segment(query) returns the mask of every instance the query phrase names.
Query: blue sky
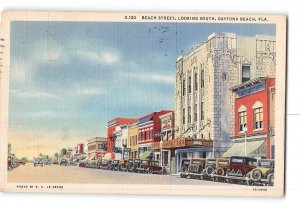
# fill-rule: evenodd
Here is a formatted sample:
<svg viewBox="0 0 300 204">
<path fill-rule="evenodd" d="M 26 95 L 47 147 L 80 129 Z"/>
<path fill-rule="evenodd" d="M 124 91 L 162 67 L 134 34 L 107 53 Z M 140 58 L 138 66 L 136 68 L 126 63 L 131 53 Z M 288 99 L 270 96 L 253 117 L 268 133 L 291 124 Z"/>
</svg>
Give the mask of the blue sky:
<svg viewBox="0 0 300 204">
<path fill-rule="evenodd" d="M 151 112 L 163 109 L 173 109 L 175 77 L 175 65 L 177 56 L 188 51 L 202 42 L 213 32 L 231 32 L 241 35 L 253 36 L 257 34 L 275 35 L 275 25 L 239 24 L 202 24 L 180 23 L 111 23 L 77 22 L 11 22 L 11 54 L 9 123 L 12 130 L 24 131 L 46 137 L 58 138 L 68 135 L 68 137 L 88 138 L 94 136 L 105 136 L 107 121 L 117 117 L 140 117 Z"/>
</svg>

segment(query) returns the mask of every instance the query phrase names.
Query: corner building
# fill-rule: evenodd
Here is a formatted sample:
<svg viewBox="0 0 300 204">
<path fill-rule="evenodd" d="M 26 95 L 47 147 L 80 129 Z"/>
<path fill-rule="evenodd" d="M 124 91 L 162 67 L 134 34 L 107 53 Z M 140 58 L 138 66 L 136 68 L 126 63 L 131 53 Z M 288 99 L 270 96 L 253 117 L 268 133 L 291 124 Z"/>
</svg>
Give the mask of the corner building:
<svg viewBox="0 0 300 204">
<path fill-rule="evenodd" d="M 175 138 L 209 139 L 213 141 L 213 148 L 203 153 L 199 153 L 204 157 L 219 157 L 223 155 L 231 145 L 230 135 L 234 135 L 235 120 L 234 117 L 234 104 L 235 94 L 229 89 L 232 87 L 250 80 L 260 77 L 275 76 L 276 66 L 276 45 L 275 36 L 265 36 L 259 35 L 251 37 L 245 36 L 239 36 L 233 33 L 214 33 L 209 36 L 207 41 L 203 43 L 190 52 L 177 58 L 176 67 L 175 106 Z M 189 157 L 200 156 L 195 152 L 191 152 Z"/>
</svg>

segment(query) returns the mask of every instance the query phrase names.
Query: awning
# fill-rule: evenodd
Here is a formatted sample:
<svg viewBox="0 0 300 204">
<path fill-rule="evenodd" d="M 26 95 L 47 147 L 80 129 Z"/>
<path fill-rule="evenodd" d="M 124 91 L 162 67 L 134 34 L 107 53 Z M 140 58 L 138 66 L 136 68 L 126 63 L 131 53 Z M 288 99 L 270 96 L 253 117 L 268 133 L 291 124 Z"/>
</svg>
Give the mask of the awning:
<svg viewBox="0 0 300 204">
<path fill-rule="evenodd" d="M 152 120 L 153 117 L 151 116 L 152 117 L 148 117 L 138 121 L 137 125 L 148 122 L 148 121 Z"/>
<path fill-rule="evenodd" d="M 264 142 L 264 140 L 261 140 L 257 141 L 247 141 L 246 144 L 244 142 L 238 143 L 234 143 L 230 149 L 222 155 L 225 157 L 236 156 L 256 156 L 252 154 L 252 153 L 260 147 Z"/>
<path fill-rule="evenodd" d="M 111 158 L 111 153 L 106 153 L 103 158 L 103 159 L 110 160 Z"/>
<path fill-rule="evenodd" d="M 211 147 L 209 148 L 192 148 L 178 149 L 174 152 L 177 153 L 185 153 L 200 152 L 212 152 L 213 150 L 213 148 Z"/>
<path fill-rule="evenodd" d="M 139 158 L 142 159 L 146 159 L 151 156 L 152 151 L 147 151 L 145 152 L 140 154 Z"/>
</svg>

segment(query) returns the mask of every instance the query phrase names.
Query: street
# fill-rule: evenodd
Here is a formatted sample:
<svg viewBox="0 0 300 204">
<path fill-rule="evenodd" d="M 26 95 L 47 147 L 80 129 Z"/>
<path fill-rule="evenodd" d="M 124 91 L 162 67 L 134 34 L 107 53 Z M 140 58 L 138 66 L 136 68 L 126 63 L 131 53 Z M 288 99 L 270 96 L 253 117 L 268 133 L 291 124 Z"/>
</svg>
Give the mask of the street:
<svg viewBox="0 0 300 204">
<path fill-rule="evenodd" d="M 34 167 L 32 163 L 28 163 L 24 166 L 22 165 L 8 172 L 8 182 L 11 183 L 68 183 L 91 184 L 155 184 L 178 185 L 229 185 L 229 184 L 218 182 L 206 181 L 194 179 L 188 179 L 182 178 L 178 175 L 165 175 L 147 174 L 143 174 L 127 172 L 123 172 L 106 170 L 83 168 L 76 166 L 67 166 L 67 167 L 55 165 L 42 167 L 40 166 Z"/>
</svg>

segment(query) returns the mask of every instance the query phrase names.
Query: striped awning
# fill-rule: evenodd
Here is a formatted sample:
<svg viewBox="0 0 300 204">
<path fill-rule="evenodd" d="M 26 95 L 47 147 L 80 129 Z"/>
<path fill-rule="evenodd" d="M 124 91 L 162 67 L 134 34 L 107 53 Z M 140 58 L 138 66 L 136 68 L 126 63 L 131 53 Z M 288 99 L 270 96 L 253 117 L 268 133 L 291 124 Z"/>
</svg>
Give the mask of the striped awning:
<svg viewBox="0 0 300 204">
<path fill-rule="evenodd" d="M 238 143 L 234 143 L 228 151 L 223 154 L 224 157 L 237 156 L 256 156 L 258 155 L 253 155 L 253 152 L 259 148 L 261 147 L 261 146 L 264 142 L 264 140 L 261 140 L 257 141 L 247 141 L 245 145 L 245 142 Z"/>
</svg>

